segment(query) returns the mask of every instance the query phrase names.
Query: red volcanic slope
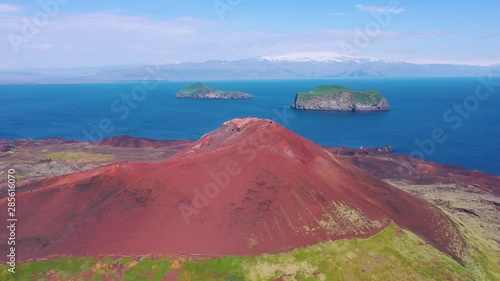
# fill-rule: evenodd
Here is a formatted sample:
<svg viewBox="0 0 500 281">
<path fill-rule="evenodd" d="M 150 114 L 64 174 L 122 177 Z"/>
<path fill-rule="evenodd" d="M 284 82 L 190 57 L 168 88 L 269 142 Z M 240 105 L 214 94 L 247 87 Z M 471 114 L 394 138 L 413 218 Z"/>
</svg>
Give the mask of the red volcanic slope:
<svg viewBox="0 0 500 281">
<path fill-rule="evenodd" d="M 248 255 L 286 250 L 327 240 L 354 237 L 366 237 L 376 234 L 392 220 L 410 230 L 441 250 L 458 259 L 462 258 L 465 243 L 451 220 L 437 208 L 380 180 L 272 121 L 251 118 L 230 120 L 216 130 L 205 135 L 197 142 L 162 163 L 116 163 L 85 172 L 62 176 L 46 181 L 43 188 L 27 193 L 19 194 L 18 225 L 17 237 L 20 259 L 49 257 L 55 255 L 99 255 L 186 254 L 219 255 Z M 2 198 L 0 202 L 5 206 L 7 198 Z M 5 221 L 5 211 L 0 219 Z"/>
<path fill-rule="evenodd" d="M 157 148 L 167 146 L 179 145 L 180 146 L 186 146 L 192 143 L 192 141 L 184 140 L 159 140 L 144 138 L 136 138 L 125 135 L 120 136 L 112 137 L 96 142 L 97 144 L 102 145 L 109 145 L 115 147 L 143 148 Z"/>
<path fill-rule="evenodd" d="M 455 184 L 468 185 L 471 191 L 487 192 L 496 196 L 500 196 L 500 176 L 497 176 L 479 171 L 470 170 L 454 165 L 441 164 L 427 161 L 407 155 L 391 154 L 383 149 L 375 149 L 371 148 L 365 149 L 354 149 L 331 147 L 326 147 L 331 153 L 343 155 L 343 159 L 383 179 L 389 179 L 398 181 L 402 181 L 408 184 L 419 184 L 423 185 L 436 184 Z"/>
</svg>

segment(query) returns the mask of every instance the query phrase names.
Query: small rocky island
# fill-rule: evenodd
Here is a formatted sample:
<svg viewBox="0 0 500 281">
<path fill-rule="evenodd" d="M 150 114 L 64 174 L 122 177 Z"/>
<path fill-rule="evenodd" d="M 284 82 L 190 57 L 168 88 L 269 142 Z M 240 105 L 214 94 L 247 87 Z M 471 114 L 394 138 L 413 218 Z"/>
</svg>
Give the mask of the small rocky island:
<svg viewBox="0 0 500 281">
<path fill-rule="evenodd" d="M 200 82 L 189 86 L 182 89 L 176 93 L 176 98 L 184 98 L 207 99 L 248 99 L 253 98 L 253 95 L 237 91 L 229 91 L 217 89 L 212 87 L 208 87 L 204 84 Z"/>
<path fill-rule="evenodd" d="M 319 110 L 342 111 L 362 112 L 369 111 L 387 111 L 391 109 L 386 99 L 379 91 L 375 90 L 360 92 L 355 91 L 342 86 L 333 85 L 331 86 L 320 86 L 308 92 L 299 92 L 296 96 L 295 101 L 290 107 L 294 109 L 307 110 Z"/>
</svg>

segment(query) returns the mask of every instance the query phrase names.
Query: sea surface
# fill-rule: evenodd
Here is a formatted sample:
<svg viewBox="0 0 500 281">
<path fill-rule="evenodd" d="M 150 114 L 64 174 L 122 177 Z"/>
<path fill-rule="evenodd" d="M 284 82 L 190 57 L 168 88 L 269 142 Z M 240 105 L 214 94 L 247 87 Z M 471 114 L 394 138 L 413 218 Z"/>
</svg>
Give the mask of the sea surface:
<svg viewBox="0 0 500 281">
<path fill-rule="evenodd" d="M 250 116 L 273 119 L 295 132 L 321 145 L 357 147 L 378 147 L 390 144 L 396 153 L 412 154 L 437 162 L 456 165 L 500 175 L 500 78 L 493 78 L 493 84 L 487 82 L 488 78 L 469 77 L 469 78 L 341 78 L 316 80 L 226 81 L 207 82 L 208 86 L 249 92 L 256 97 L 251 100 L 213 100 L 175 99 L 175 92 L 190 83 L 186 82 L 91 84 L 68 84 L 0 85 L 0 139 L 37 139 L 53 137 L 82 140 L 93 140 L 124 134 L 132 136 L 159 139 L 198 139 L 204 134 L 219 127 L 222 123 L 233 118 Z M 310 90 L 317 85 L 340 84 L 356 90 L 378 89 L 389 101 L 393 111 L 370 113 L 297 111 L 289 109 L 297 92 Z M 475 94 L 479 86 L 479 95 Z"/>
</svg>

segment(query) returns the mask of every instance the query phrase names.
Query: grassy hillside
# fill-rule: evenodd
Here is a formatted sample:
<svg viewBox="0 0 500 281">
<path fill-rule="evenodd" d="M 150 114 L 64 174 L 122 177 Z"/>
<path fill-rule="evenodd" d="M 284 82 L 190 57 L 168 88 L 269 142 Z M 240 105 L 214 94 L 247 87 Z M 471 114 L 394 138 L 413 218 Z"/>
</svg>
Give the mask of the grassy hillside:
<svg viewBox="0 0 500 281">
<path fill-rule="evenodd" d="M 337 94 L 341 92 L 345 92 L 350 93 L 350 102 L 364 104 L 373 104 L 377 103 L 381 101 L 383 97 L 380 92 L 376 90 L 372 90 L 363 92 L 358 92 L 339 85 L 333 85 L 331 86 L 320 86 L 314 89 L 309 92 L 302 92 L 298 93 L 298 101 L 302 102 L 306 102 L 311 99 L 311 98 Z"/>
<path fill-rule="evenodd" d="M 222 95 L 228 95 L 234 93 L 231 91 L 226 91 L 218 89 L 212 87 L 208 87 L 204 84 L 200 82 L 199 82 L 192 85 L 186 87 L 182 89 L 177 93 L 178 95 L 187 96 L 192 96 L 198 94 L 216 93 Z"/>
<path fill-rule="evenodd" d="M 131 259 L 127 258 L 114 259 L 108 258 L 103 259 L 70 257 L 29 263 L 20 266 L 16 275 L 8 274 L 5 266 L 0 266 L 0 280 L 172 280 L 216 280 L 274 280 L 281 277 L 285 280 L 452 280 L 500 280 L 500 250 L 498 245 L 484 239 L 465 227 L 459 226 L 470 246 L 470 254 L 464 266 L 431 246 L 415 235 L 392 223 L 379 234 L 367 239 L 349 239 L 323 243 L 278 254 L 268 254 L 252 257 L 224 257 L 216 259 L 207 259 L 201 258 L 193 260 L 185 257 Z"/>
</svg>

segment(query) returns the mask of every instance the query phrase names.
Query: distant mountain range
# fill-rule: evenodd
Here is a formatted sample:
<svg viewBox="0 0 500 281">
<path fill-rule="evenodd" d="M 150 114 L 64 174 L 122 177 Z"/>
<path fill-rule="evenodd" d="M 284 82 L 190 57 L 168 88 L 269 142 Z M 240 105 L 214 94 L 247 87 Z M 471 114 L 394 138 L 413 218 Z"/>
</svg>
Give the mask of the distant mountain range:
<svg viewBox="0 0 500 281">
<path fill-rule="evenodd" d="M 231 80 L 262 79 L 301 79 L 347 77 L 405 77 L 428 76 L 465 76 L 500 75 L 500 64 L 488 66 L 480 65 L 439 64 L 418 64 L 394 61 L 388 61 L 370 58 L 323 55 L 316 55 L 298 54 L 231 61 L 213 60 L 202 62 L 176 63 L 154 66 L 119 66 L 96 68 L 40 69 L 0 70 L 0 83 L 45 83 L 68 82 L 106 82 L 133 81 L 146 79 L 157 79 L 165 81 Z"/>
</svg>

